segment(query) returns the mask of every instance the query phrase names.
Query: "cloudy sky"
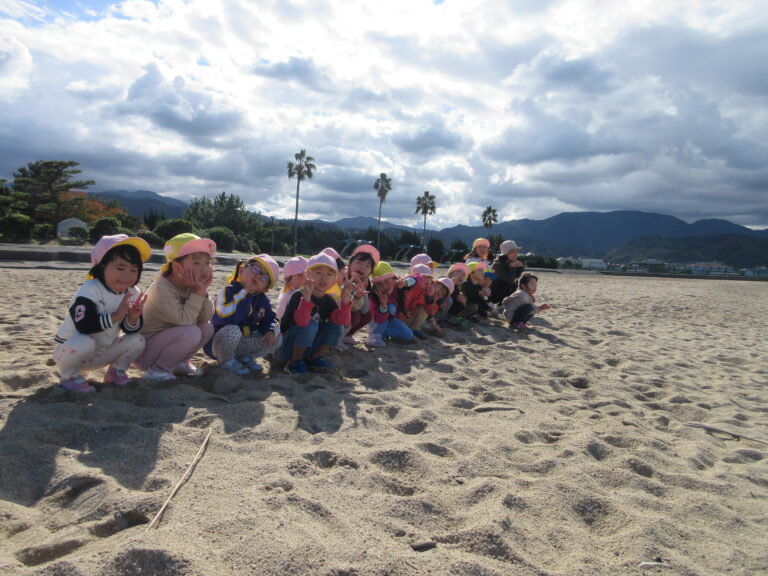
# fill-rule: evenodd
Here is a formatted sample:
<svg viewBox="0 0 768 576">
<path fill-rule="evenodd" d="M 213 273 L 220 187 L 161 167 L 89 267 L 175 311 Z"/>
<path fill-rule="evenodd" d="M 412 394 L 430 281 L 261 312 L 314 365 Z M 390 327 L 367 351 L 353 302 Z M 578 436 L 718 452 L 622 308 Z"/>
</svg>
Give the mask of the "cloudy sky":
<svg viewBox="0 0 768 576">
<path fill-rule="evenodd" d="M 415 198 L 427 189 L 437 197 L 437 211 L 428 226 L 479 225 L 482 209 L 492 204 L 502 220 L 549 217 L 561 212 L 631 209 L 666 213 L 683 219 L 722 218 L 756 228 L 768 228 L 768 13 L 762 0 L 622 0 L 417 0 L 292 2 L 288 0 L 132 0 L 118 3 L 96 0 L 0 0 L 0 176 L 10 180 L 15 169 L 37 159 L 75 160 L 96 184 L 91 190 L 144 189 L 183 199 L 227 192 L 239 195 L 250 208 L 277 217 L 292 216 L 296 182 L 287 180 L 286 162 L 304 147 L 319 167 L 313 180 L 302 183 L 301 217 L 326 219 L 377 214 L 379 204 L 372 184 L 381 171 L 392 177 L 393 190 L 382 208 L 385 220 L 416 226 Z"/>
</svg>

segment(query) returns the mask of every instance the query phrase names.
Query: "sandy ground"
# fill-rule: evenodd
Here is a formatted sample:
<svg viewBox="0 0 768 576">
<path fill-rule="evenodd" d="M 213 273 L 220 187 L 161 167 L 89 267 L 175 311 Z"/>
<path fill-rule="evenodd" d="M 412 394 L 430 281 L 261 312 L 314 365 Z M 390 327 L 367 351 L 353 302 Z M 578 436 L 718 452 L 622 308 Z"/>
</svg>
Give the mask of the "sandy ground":
<svg viewBox="0 0 768 576">
<path fill-rule="evenodd" d="M 205 375 L 158 386 L 138 380 L 124 390 L 105 386 L 85 399 L 56 389 L 58 378 L 51 360 L 52 336 L 84 271 L 55 266 L 48 269 L 0 268 L 0 574 L 91 575 L 207 575 L 230 574 L 353 576 L 374 575 L 752 575 L 768 573 L 768 283 L 611 277 L 542 272 L 539 295 L 556 307 L 536 319 L 531 334 L 516 334 L 498 322 L 410 346 L 396 345 L 370 351 L 361 343 L 333 356 L 339 375 L 239 377 L 208 364 Z M 154 529 L 147 526 L 191 464 L 209 430 L 213 433 L 201 459 Z M 226 270 L 221 269 L 214 287 L 221 287 Z M 693 422 L 731 433 L 687 425 Z"/>
</svg>

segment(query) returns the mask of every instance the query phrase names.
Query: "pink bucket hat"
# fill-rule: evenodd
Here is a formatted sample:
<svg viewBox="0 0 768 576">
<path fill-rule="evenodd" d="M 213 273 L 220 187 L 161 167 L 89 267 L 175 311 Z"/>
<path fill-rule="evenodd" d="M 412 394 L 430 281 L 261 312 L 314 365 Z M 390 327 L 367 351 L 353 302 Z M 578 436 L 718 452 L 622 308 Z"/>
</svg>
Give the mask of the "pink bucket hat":
<svg viewBox="0 0 768 576">
<path fill-rule="evenodd" d="M 448 273 L 449 275 L 456 271 L 462 271 L 465 275 L 469 275 L 470 271 L 468 266 L 462 262 L 456 262 L 449 268 Z"/>
<path fill-rule="evenodd" d="M 279 272 L 280 274 L 279 266 L 275 260 L 270 256 L 266 254 L 260 254 L 249 258 L 247 262 L 256 262 L 263 268 L 264 268 L 270 278 L 268 289 L 270 289 L 276 285 L 279 281 Z"/>
<path fill-rule="evenodd" d="M 308 267 L 308 261 L 304 257 L 296 256 L 286 261 L 284 265 L 283 272 L 284 277 L 286 280 L 290 277 L 305 272 Z"/>
<path fill-rule="evenodd" d="M 448 290 L 449 294 L 452 294 L 455 288 L 455 286 L 453 282 L 450 278 L 446 277 L 442 277 L 438 279 L 438 282 L 444 285 Z"/>
<path fill-rule="evenodd" d="M 310 270 L 316 267 L 321 266 L 325 266 L 330 268 L 336 271 L 338 270 L 337 266 L 336 261 L 332 256 L 324 252 L 322 252 L 311 257 L 308 261 L 307 266 L 307 270 Z"/>
<path fill-rule="evenodd" d="M 96 244 L 91 252 L 91 265 L 95 266 L 99 264 L 107 253 L 111 249 L 121 245 L 128 245 L 132 246 L 138 250 L 142 262 L 146 262 L 151 257 L 151 249 L 148 243 L 140 237 L 130 237 L 125 234 L 117 234 L 115 235 L 103 236 Z"/>
<path fill-rule="evenodd" d="M 370 244 L 362 244 L 353 251 L 352 256 L 354 256 L 360 253 L 365 253 L 369 254 L 372 258 L 374 262 L 374 266 L 379 263 L 380 259 L 380 254 L 378 250 L 374 246 Z"/>
<path fill-rule="evenodd" d="M 417 264 L 411 268 L 411 274 L 418 274 L 422 276 L 433 277 L 433 269 L 429 266 L 425 264 Z"/>
<path fill-rule="evenodd" d="M 340 255 L 336 250 L 331 247 L 326 247 L 320 252 L 331 256 L 334 260 L 338 260 L 342 258 Z"/>
<path fill-rule="evenodd" d="M 433 261 L 429 255 L 425 253 L 421 253 L 414 256 L 410 261 L 410 265 L 412 270 L 416 265 L 426 265 L 435 268 L 439 266 L 439 264 Z"/>
<path fill-rule="evenodd" d="M 474 240 L 472 247 L 473 249 L 477 247 L 478 246 L 483 245 L 490 248 L 490 243 L 488 239 L 484 238 L 478 238 Z"/>
</svg>

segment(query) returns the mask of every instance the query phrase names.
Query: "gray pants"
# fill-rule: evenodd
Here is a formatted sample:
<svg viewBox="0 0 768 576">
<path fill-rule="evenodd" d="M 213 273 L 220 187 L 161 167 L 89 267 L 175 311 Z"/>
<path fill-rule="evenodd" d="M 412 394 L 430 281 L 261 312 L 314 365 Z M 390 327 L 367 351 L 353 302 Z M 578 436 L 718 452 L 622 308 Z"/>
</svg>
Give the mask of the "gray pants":
<svg viewBox="0 0 768 576">
<path fill-rule="evenodd" d="M 212 346 L 212 350 L 215 357 L 219 363 L 223 363 L 232 358 L 250 357 L 253 358 L 262 357 L 274 351 L 274 348 L 268 345 L 261 334 L 257 332 L 244 336 L 239 326 L 233 325 L 228 325 L 217 331 L 213 339 Z"/>
</svg>

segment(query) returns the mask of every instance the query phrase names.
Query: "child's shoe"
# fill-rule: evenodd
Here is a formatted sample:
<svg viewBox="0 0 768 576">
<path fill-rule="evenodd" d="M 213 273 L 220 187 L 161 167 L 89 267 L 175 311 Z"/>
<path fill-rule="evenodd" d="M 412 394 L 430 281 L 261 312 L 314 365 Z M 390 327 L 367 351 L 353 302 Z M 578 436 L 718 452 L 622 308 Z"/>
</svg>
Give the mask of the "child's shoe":
<svg viewBox="0 0 768 576">
<path fill-rule="evenodd" d="M 293 362 L 289 362 L 284 368 L 285 372 L 293 375 L 300 374 L 309 374 L 306 364 L 302 360 L 298 360 Z"/>
<path fill-rule="evenodd" d="M 521 322 L 517 322 L 512 324 L 512 328 L 517 330 L 520 331 L 526 331 L 530 329 L 530 327 L 526 324 Z"/>
<path fill-rule="evenodd" d="M 263 371 L 263 367 L 258 363 L 250 356 L 244 356 L 237 359 L 240 363 L 251 372 L 257 373 L 261 373 Z"/>
<path fill-rule="evenodd" d="M 150 368 L 144 372 L 143 379 L 158 382 L 175 380 L 177 378 L 171 373 L 163 370 L 152 368 Z"/>
<path fill-rule="evenodd" d="M 366 338 L 365 345 L 372 347 L 384 347 L 387 345 L 380 336 L 374 335 L 370 335 Z"/>
<path fill-rule="evenodd" d="M 342 342 L 343 344 L 348 345 L 355 345 L 356 343 L 354 336 L 350 335 L 348 335 L 343 337 Z"/>
<path fill-rule="evenodd" d="M 195 366 L 190 362 L 180 362 L 176 367 L 173 372 L 174 375 L 179 376 L 200 376 L 203 374 L 203 370 Z"/>
<path fill-rule="evenodd" d="M 247 375 L 250 372 L 249 369 L 242 365 L 236 358 L 231 358 L 224 362 L 219 364 L 220 367 L 233 372 L 241 376 Z"/>
<path fill-rule="evenodd" d="M 111 384 L 115 386 L 122 387 L 126 386 L 131 380 L 126 374 L 125 370 L 117 369 L 111 366 L 107 370 L 104 377 L 103 382 L 105 384 Z"/>
<path fill-rule="evenodd" d="M 429 338 L 428 337 L 425 333 L 420 330 L 413 329 L 412 331 L 415 337 L 421 340 L 425 340 Z"/>
<path fill-rule="evenodd" d="M 306 364 L 309 369 L 313 372 L 322 373 L 332 373 L 336 372 L 335 366 L 321 356 L 322 357 L 317 357 L 307 361 Z"/>
<path fill-rule="evenodd" d="M 95 388 L 89 384 L 85 378 L 79 375 L 65 379 L 61 379 L 60 386 L 64 389 L 73 392 L 82 394 L 94 392 Z"/>
</svg>

